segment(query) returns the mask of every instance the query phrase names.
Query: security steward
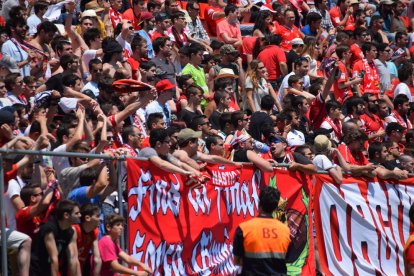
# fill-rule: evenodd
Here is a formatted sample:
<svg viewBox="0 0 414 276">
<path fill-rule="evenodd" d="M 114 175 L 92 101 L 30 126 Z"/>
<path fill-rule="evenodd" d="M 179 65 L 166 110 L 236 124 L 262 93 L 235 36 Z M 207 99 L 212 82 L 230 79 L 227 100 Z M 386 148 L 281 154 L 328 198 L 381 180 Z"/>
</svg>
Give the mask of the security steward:
<svg viewBox="0 0 414 276">
<path fill-rule="evenodd" d="M 290 231 L 287 225 L 272 217 L 273 212 L 277 209 L 280 197 L 279 191 L 273 187 L 265 186 L 262 190 L 259 197 L 259 213 L 258 217 L 242 223 L 237 227 L 235 234 L 233 247 L 234 263 L 242 267 L 242 275 L 287 275 L 286 261 L 289 247 L 291 243 L 290 235 Z"/>
</svg>

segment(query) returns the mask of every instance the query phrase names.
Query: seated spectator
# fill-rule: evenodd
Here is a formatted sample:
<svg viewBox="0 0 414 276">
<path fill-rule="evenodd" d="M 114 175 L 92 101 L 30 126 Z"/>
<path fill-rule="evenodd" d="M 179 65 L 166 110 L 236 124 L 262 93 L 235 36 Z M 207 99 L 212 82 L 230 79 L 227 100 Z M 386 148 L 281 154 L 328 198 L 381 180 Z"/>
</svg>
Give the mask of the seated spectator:
<svg viewBox="0 0 414 276">
<path fill-rule="evenodd" d="M 211 37 L 217 37 L 217 26 L 219 22 L 223 21 L 226 16 L 225 12 L 223 10 L 220 6 L 219 4 L 219 0 L 209 0 L 208 3 L 209 6 L 205 9 L 205 13 L 204 16 L 206 23 L 206 29 L 208 33 Z"/>
<path fill-rule="evenodd" d="M 152 273 L 152 270 L 145 264 L 137 260 L 123 251 L 118 245 L 118 241 L 123 231 L 124 218 L 119 215 L 115 214 L 111 214 L 105 218 L 105 225 L 106 235 L 99 240 L 98 244 L 100 255 L 102 260 L 102 264 L 101 275 L 110 275 L 114 273 L 125 273 L 133 275 L 147 275 L 148 273 Z M 131 266 L 133 265 L 138 266 L 145 272 L 138 272 L 129 268 L 123 266 L 119 263 L 119 259 L 125 262 Z"/>
<path fill-rule="evenodd" d="M 242 46 L 242 39 L 241 35 L 240 24 L 238 20 L 239 12 L 238 7 L 232 4 L 229 4 L 225 7 L 224 12 L 226 17 L 217 24 L 217 38 L 227 44 L 232 45 L 236 49 Z"/>
</svg>

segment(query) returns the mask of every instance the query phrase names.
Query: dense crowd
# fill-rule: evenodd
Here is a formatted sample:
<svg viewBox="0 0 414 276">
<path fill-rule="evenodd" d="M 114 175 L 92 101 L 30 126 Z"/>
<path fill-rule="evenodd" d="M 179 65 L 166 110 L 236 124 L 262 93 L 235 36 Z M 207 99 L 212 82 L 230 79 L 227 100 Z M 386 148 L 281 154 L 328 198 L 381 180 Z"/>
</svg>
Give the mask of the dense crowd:
<svg viewBox="0 0 414 276">
<path fill-rule="evenodd" d="M 247 161 L 263 171 L 272 172 L 280 163 L 289 164 L 284 169 L 310 174 L 326 170 L 337 184 L 346 174 L 387 179 L 407 179 L 414 171 L 414 86 L 413 82 L 414 32 L 414 1 L 370 0 L 281 0 L 272 2 L 261 0 L 219 0 L 180 2 L 176 0 L 93 0 L 37 1 L 7 0 L 2 3 L 0 22 L 0 147 L 7 149 L 31 149 L 44 151 L 106 154 L 148 158 L 153 165 L 167 172 L 185 175 L 190 180 L 186 183 L 197 188 L 209 177 L 204 171 L 205 163 L 227 164 L 240 167 Z M 118 215 L 118 204 L 123 198 L 117 191 L 117 175 L 122 173 L 125 192 L 126 167 L 115 162 L 77 157 L 17 156 L 7 154 L 4 158 L 7 241 L 8 249 L 17 253 L 16 275 L 65 275 L 69 271 L 74 275 L 113 275 L 119 273 L 146 275 L 152 269 L 122 251 L 117 242 L 123 230 L 124 218 Z M 118 258 L 130 265 L 141 267 L 139 272 L 120 265 Z"/>
</svg>

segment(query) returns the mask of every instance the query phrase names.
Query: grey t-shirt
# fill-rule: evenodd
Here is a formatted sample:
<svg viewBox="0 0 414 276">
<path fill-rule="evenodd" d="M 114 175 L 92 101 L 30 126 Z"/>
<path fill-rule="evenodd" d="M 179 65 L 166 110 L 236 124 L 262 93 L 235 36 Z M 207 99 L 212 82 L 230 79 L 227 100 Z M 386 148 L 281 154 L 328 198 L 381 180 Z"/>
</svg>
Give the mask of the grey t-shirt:
<svg viewBox="0 0 414 276">
<path fill-rule="evenodd" d="M 179 160 L 169 153 L 165 156 L 159 156 L 155 149 L 154 149 L 151 147 L 147 147 L 145 148 L 144 148 L 139 152 L 138 157 L 149 158 L 156 156 L 158 156 L 162 159 L 171 163 L 178 166 Z"/>
</svg>

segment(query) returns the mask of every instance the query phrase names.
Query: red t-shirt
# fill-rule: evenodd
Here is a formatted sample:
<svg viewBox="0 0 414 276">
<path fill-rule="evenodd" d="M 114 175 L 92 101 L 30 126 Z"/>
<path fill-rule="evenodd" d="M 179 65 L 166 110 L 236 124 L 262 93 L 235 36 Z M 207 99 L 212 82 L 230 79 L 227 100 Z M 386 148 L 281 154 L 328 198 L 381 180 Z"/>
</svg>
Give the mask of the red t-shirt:
<svg viewBox="0 0 414 276">
<path fill-rule="evenodd" d="M 368 135 L 375 133 L 377 133 L 380 129 L 384 129 L 384 123 L 377 115 L 373 114 L 372 113 L 372 117 L 366 114 L 364 114 L 359 117 L 365 122 L 365 133 Z M 374 139 L 371 141 L 382 141 L 382 138 L 376 138 L 378 139 Z"/>
<path fill-rule="evenodd" d="M 351 45 L 350 50 L 352 54 L 349 61 L 351 67 L 358 61 L 362 60 L 364 57 L 364 55 L 359 45 L 355 43 Z"/>
<path fill-rule="evenodd" d="M 338 147 L 338 149 L 344 158 L 346 162 L 350 164 L 351 165 L 366 165 L 369 163 L 367 159 L 364 155 L 362 151 L 359 151 L 357 155 L 353 155 L 349 149 L 345 144 L 340 144 Z"/>
<path fill-rule="evenodd" d="M 169 37 L 165 34 L 160 33 L 157 31 L 155 31 L 150 34 L 151 40 L 152 41 L 154 41 L 156 38 L 161 37 Z"/>
<path fill-rule="evenodd" d="M 261 61 L 262 61 L 264 65 L 267 69 L 269 75 L 268 80 L 273 81 L 280 77 L 282 74 L 280 70 L 280 68 L 279 63 L 284 62 L 286 63 L 286 55 L 282 49 L 279 46 L 275 45 L 269 45 L 264 48 L 260 53 L 257 58 Z"/>
<path fill-rule="evenodd" d="M 248 62 L 246 56 L 251 54 L 252 56 L 255 43 L 256 43 L 257 37 L 253 36 L 245 36 L 247 37 L 243 37 L 242 44 L 242 58 L 244 63 Z"/>
<path fill-rule="evenodd" d="M 405 260 L 406 264 L 414 264 L 414 243 L 411 243 L 407 248 L 405 254 L 406 252 L 405 256 Z"/>
<path fill-rule="evenodd" d="M 360 88 L 361 94 L 368 93 L 373 93 L 374 95 L 378 95 L 380 91 L 380 80 L 379 73 L 377 67 L 374 63 L 374 62 L 369 63 L 364 59 L 359 61 L 358 61 L 354 64 L 353 69 L 353 75 L 360 75 L 361 71 L 364 69 L 365 73 L 360 84 Z"/>
<path fill-rule="evenodd" d="M 318 94 L 316 98 L 312 103 L 310 107 L 309 113 L 309 117 L 312 125 L 315 129 L 320 127 L 320 126 L 324 120 L 327 116 L 326 106 L 326 102 L 322 99 L 320 94 Z"/>
<path fill-rule="evenodd" d="M 139 70 L 140 62 L 132 57 L 131 55 L 127 60 L 127 63 L 129 63 L 131 67 L 132 75 L 132 79 L 138 80 L 137 79 L 137 71 Z"/>
<path fill-rule="evenodd" d="M 291 29 L 284 25 L 280 25 L 276 31 L 276 34 L 281 36 L 282 40 L 280 46 L 283 50 L 287 52 L 291 50 L 292 48 L 291 41 L 295 38 L 301 38 L 301 32 L 294 24 Z"/>
<path fill-rule="evenodd" d="M 81 224 L 75 224 L 71 226 L 76 232 L 77 236 L 78 258 L 79 258 L 80 266 L 83 267 L 83 266 L 87 260 L 89 253 L 92 248 L 93 242 L 98 239 L 99 233 L 99 229 L 97 228 L 92 231 L 88 233 L 84 232 L 80 225 Z"/>
<path fill-rule="evenodd" d="M 140 30 L 141 28 L 139 22 L 140 24 L 140 14 L 138 14 L 138 17 L 135 17 L 133 10 L 133 8 L 129 8 L 129 9 L 125 11 L 122 15 L 123 19 L 131 21 L 134 28 L 134 30 Z"/>
<path fill-rule="evenodd" d="M 349 78 L 349 75 L 346 67 L 344 63 L 340 61 L 338 63 L 338 68 L 341 73 L 341 74 L 340 78 L 334 81 L 333 90 L 334 88 L 334 96 L 335 100 L 343 104 L 344 100 L 349 97 L 352 96 L 352 92 L 350 87 L 345 87 L 347 88 L 341 89 L 339 88 L 339 84 L 348 82 Z"/>
<path fill-rule="evenodd" d="M 340 22 L 342 21 L 343 17 L 341 13 L 340 9 L 338 6 L 334 6 L 329 12 L 330 16 L 331 16 L 331 20 L 334 26 L 334 27 L 338 27 Z M 350 15 L 344 27 L 345 30 L 351 30 L 353 31 L 355 27 L 354 26 L 354 19 L 353 15 Z"/>
<path fill-rule="evenodd" d="M 216 37 L 217 35 L 216 31 L 217 29 L 217 24 L 225 18 L 213 19 L 213 14 L 217 12 L 224 12 L 222 8 L 218 7 L 215 7 L 209 6 L 205 9 L 205 13 L 204 15 L 206 30 L 209 35 L 212 36 Z"/>
<path fill-rule="evenodd" d="M 33 239 L 35 238 L 39 230 L 41 222 L 41 218 L 38 216 L 34 216 L 33 218 L 30 214 L 30 210 L 35 206 L 27 206 L 17 211 L 16 216 L 16 230 L 26 234 L 32 238 Z"/>
<path fill-rule="evenodd" d="M 230 24 L 227 20 L 223 20 L 218 23 L 217 24 L 217 29 L 216 33 L 218 34 L 217 37 L 218 40 L 224 42 L 223 34 L 228 34 L 226 35 L 230 38 L 237 39 L 240 41 L 242 41 L 241 31 L 240 28 L 240 24 Z"/>
</svg>

